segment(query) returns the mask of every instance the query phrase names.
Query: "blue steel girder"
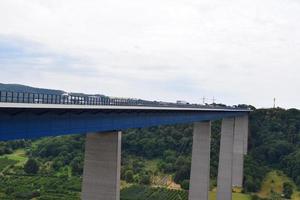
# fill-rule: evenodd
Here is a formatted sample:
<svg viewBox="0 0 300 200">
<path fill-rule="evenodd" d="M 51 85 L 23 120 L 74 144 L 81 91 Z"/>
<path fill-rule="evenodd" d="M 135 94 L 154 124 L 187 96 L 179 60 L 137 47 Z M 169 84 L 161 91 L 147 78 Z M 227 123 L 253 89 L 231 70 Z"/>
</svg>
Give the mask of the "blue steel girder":
<svg viewBox="0 0 300 200">
<path fill-rule="evenodd" d="M 215 120 L 230 117 L 240 116 L 249 114 L 248 112 L 236 111 L 238 112 L 216 111 L 193 111 L 159 110 L 127 110 L 103 109 L 99 110 L 87 109 L 52 109 L 8 108 L 0 108 L 0 140 L 24 139 L 35 138 L 46 136 L 53 136 L 71 134 L 94 132 L 101 132 L 123 130 L 131 128 L 139 128 L 163 125 L 167 125 L 197 122 L 200 121 Z"/>
</svg>

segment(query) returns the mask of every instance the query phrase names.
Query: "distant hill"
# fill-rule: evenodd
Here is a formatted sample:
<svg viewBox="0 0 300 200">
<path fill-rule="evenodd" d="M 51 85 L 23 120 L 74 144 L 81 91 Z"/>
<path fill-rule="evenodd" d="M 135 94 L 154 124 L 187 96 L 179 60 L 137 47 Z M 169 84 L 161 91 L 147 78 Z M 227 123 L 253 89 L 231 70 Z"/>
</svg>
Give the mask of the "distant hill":
<svg viewBox="0 0 300 200">
<path fill-rule="evenodd" d="M 67 92 L 60 90 L 48 89 L 42 88 L 38 88 L 24 85 L 16 84 L 6 84 L 0 83 L 0 91 L 17 92 L 37 93 L 45 94 L 60 95 L 61 95 Z M 88 94 L 71 92 L 70 95 L 77 96 L 86 96 L 90 94 Z M 91 95 L 98 96 L 104 96 L 106 95 L 100 94 L 93 94 Z"/>
<path fill-rule="evenodd" d="M 19 92 L 39 93 L 50 94 L 56 95 L 60 95 L 66 92 L 63 91 L 61 90 L 46 89 L 42 88 L 37 88 L 24 85 L 16 84 L 6 84 L 0 83 L 0 90 L 2 91 Z"/>
</svg>

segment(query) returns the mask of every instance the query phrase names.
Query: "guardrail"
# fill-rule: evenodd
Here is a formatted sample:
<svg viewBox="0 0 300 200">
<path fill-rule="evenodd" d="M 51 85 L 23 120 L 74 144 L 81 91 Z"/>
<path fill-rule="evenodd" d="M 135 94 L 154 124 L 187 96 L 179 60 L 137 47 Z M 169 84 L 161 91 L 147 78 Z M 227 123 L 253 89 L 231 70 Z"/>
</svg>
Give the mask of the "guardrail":
<svg viewBox="0 0 300 200">
<path fill-rule="evenodd" d="M 99 95 L 72 95 L 60 94 L 62 95 L 52 94 L 34 93 L 22 92 L 0 91 L 0 102 L 5 103 L 18 103 L 41 104 L 59 104 L 82 105 L 95 105 L 120 106 L 140 106 L 163 107 L 180 107 L 187 108 L 185 107 L 192 108 L 216 108 L 237 109 L 233 107 L 223 106 L 219 106 L 192 104 L 185 104 L 173 103 L 157 101 L 149 101 L 138 99 L 113 98 L 107 96 Z"/>
</svg>

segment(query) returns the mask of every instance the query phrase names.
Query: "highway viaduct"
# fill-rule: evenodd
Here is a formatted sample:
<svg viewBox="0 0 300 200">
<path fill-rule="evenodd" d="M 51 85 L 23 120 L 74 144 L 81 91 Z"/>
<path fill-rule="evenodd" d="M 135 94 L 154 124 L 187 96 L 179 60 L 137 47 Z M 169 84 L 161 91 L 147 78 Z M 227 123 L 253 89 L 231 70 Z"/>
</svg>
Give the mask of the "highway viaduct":
<svg viewBox="0 0 300 200">
<path fill-rule="evenodd" d="M 250 111 L 246 109 L 231 108 L 178 105 L 179 104 L 160 105 L 156 103 L 150 104 L 142 104 L 134 102 L 113 103 L 109 102 L 91 103 L 87 101 L 68 102 L 56 101 L 26 101 L 18 96 L 20 99 L 8 101 L 7 96 L 4 102 L 0 94 L 0 140 L 24 139 L 80 133 L 86 134 L 85 155 L 82 189 L 82 200 L 120 200 L 120 192 L 121 142 L 122 131 L 131 128 L 137 128 L 184 123 L 194 123 L 193 136 L 192 159 L 189 200 L 208 200 L 210 165 L 210 153 L 211 121 L 222 119 L 219 163 L 217 185 L 217 200 L 232 200 L 232 186 L 242 187 L 243 181 L 243 158 L 247 151 L 248 127 L 248 115 Z"/>
</svg>

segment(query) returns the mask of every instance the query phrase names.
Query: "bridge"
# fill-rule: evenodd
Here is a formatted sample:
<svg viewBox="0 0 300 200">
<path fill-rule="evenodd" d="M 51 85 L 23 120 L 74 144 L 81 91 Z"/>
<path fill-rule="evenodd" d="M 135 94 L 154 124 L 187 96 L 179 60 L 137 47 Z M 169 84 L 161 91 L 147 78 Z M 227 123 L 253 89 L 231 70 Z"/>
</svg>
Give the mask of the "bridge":
<svg viewBox="0 0 300 200">
<path fill-rule="evenodd" d="M 193 138 L 192 159 L 189 200 L 208 200 L 210 168 L 210 153 L 211 121 L 222 119 L 219 164 L 217 184 L 217 200 L 232 200 L 232 186 L 242 187 L 243 181 L 243 158 L 247 151 L 248 129 L 248 119 L 249 109 L 236 108 L 224 106 L 209 106 L 194 104 L 185 104 L 156 101 L 146 101 L 137 99 L 112 98 L 101 95 L 73 95 L 41 94 L 17 92 L 0 91 L 0 140 L 24 139 L 71 134 L 86 134 L 85 155 L 82 189 L 82 200 L 120 200 L 121 139 L 122 131 L 131 128 L 137 128 L 184 123 L 194 123 Z"/>
</svg>

